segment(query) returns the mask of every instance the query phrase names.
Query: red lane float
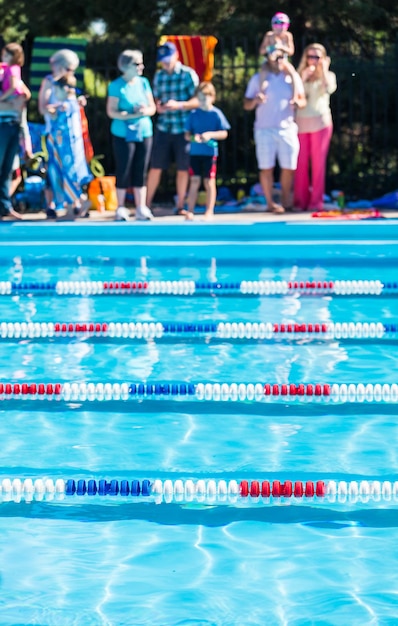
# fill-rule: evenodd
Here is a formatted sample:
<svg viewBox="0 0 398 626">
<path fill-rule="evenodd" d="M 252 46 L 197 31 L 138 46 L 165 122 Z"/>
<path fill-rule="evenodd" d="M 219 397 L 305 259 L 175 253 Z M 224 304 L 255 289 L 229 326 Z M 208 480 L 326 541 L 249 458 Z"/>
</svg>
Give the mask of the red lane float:
<svg viewBox="0 0 398 626">
<path fill-rule="evenodd" d="M 304 486 L 301 481 L 296 481 L 293 486 L 293 482 L 287 479 L 284 483 L 279 480 L 274 480 L 272 484 L 268 481 L 263 481 L 261 485 L 261 491 L 259 482 L 255 480 L 250 483 L 246 480 L 242 480 L 239 485 L 239 495 L 244 498 L 250 496 L 256 498 L 260 496 L 267 498 L 271 497 L 278 498 L 284 497 L 289 498 L 293 497 L 297 498 L 301 498 L 325 497 L 326 493 L 326 485 L 324 481 L 318 480 L 315 484 L 311 481 L 307 481 Z"/>
</svg>

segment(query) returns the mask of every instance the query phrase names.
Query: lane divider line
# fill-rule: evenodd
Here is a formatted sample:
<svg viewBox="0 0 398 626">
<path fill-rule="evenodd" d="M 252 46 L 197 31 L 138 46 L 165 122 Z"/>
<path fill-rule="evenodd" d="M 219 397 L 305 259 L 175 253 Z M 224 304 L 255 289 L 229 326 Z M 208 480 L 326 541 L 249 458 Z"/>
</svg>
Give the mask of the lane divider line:
<svg viewBox="0 0 398 626">
<path fill-rule="evenodd" d="M 394 404 L 398 402 L 398 384 L 328 383 L 289 383 L 285 384 L 262 382 L 253 383 L 167 382 L 57 382 L 22 382 L 0 381 L 0 401 L 19 400 L 53 399 L 68 402 L 120 401 L 124 402 L 134 400 L 182 400 L 252 402 L 279 402 L 286 403 L 287 401 L 356 403 L 367 402 Z"/>
<path fill-rule="evenodd" d="M 74 497 L 85 497 L 86 501 L 95 496 L 100 497 L 121 497 L 137 502 L 169 503 L 176 502 L 199 502 L 253 506 L 260 502 L 264 504 L 275 504 L 281 501 L 290 501 L 296 503 L 301 501 L 351 503 L 382 502 L 398 505 L 398 481 L 378 480 L 347 481 L 323 480 L 251 480 L 198 479 L 176 480 L 147 479 L 141 480 L 52 478 L 16 478 L 4 477 L 0 482 L 0 502 L 43 500 L 62 500 Z"/>
<path fill-rule="evenodd" d="M 398 333 L 398 323 L 368 322 L 329 322 L 299 323 L 245 322 L 241 321 L 223 322 L 180 322 L 125 322 L 119 321 L 113 322 L 68 322 L 64 321 L 46 322 L 10 322 L 2 321 L 0 325 L 0 339 L 79 337 L 104 337 L 114 339 L 160 339 L 167 336 L 177 337 L 198 336 L 209 336 L 221 339 L 260 339 L 306 337 L 315 337 L 325 339 L 370 339 L 395 338 Z"/>
<path fill-rule="evenodd" d="M 8 281 L 0 281 L 0 295 L 22 295 L 26 293 L 40 295 L 76 295 L 80 296 L 97 295 L 170 295 L 181 296 L 204 295 L 237 295 L 252 296 L 297 295 L 310 296 L 323 295 L 345 296 L 376 295 L 381 296 L 398 294 L 398 282 L 386 282 L 379 280 L 355 280 L 335 280 L 323 281 L 245 280 L 238 282 L 224 282 L 220 281 L 212 282 L 186 280 L 110 281 L 77 281 L 33 282 L 19 283 Z"/>
</svg>

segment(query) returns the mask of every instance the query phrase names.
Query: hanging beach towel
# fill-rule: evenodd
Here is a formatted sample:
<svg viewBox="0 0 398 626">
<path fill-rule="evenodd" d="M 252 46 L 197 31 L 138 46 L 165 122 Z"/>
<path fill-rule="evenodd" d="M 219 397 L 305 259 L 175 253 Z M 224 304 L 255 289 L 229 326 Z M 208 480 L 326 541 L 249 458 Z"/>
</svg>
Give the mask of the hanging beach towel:
<svg viewBox="0 0 398 626">
<path fill-rule="evenodd" d="M 164 44 L 167 40 L 175 44 L 179 53 L 179 57 L 181 62 L 195 70 L 199 77 L 200 81 L 209 81 L 212 79 L 214 66 L 214 50 L 218 42 L 217 38 L 213 36 L 197 36 L 175 35 L 163 35 L 159 41 L 159 45 Z"/>
<path fill-rule="evenodd" d="M 94 156 L 94 151 L 93 147 L 89 133 L 89 129 L 88 122 L 84 107 L 80 106 L 80 111 L 82 130 L 83 139 L 85 155 L 87 162 L 89 165 Z"/>
</svg>

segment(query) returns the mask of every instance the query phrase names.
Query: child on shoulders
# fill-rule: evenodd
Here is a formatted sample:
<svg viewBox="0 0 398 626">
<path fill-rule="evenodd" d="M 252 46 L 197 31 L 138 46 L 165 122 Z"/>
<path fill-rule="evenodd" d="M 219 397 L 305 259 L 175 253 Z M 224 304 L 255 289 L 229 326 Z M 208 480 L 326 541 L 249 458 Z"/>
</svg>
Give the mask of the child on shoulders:
<svg viewBox="0 0 398 626">
<path fill-rule="evenodd" d="M 267 50 L 270 46 L 274 46 L 281 50 L 287 57 L 293 56 L 295 49 L 294 41 L 292 33 L 289 31 L 290 21 L 289 17 L 284 13 L 278 12 L 273 17 L 271 21 L 272 30 L 267 32 L 264 36 L 259 51 L 260 55 L 265 55 Z"/>
<path fill-rule="evenodd" d="M 222 111 L 214 105 L 216 94 L 214 86 L 211 82 L 201 82 L 197 88 L 195 94 L 199 101 L 199 108 L 191 111 L 186 122 L 185 139 L 190 142 L 190 183 L 188 195 L 188 209 L 185 213 L 185 220 L 192 220 L 202 178 L 206 193 L 206 207 L 204 217 L 205 221 L 213 218 L 217 192 L 216 183 L 218 148 L 218 141 L 227 139 L 230 125 Z"/>
</svg>

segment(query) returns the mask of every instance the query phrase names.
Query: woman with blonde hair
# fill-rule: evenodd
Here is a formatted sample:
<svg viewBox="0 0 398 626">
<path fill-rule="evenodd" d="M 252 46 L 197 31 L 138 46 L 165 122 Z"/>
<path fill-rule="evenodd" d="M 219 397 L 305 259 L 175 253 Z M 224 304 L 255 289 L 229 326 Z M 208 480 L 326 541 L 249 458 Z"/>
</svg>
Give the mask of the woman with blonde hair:
<svg viewBox="0 0 398 626">
<path fill-rule="evenodd" d="M 294 186 L 294 207 L 304 210 L 319 210 L 323 208 L 323 198 L 325 190 L 326 164 L 333 128 L 332 116 L 330 106 L 330 95 L 336 91 L 337 86 L 335 74 L 329 70 L 331 60 L 322 44 L 316 43 L 309 45 L 305 48 L 297 70 L 303 82 L 307 105 L 297 111 L 296 118 L 300 148 Z"/>
</svg>

